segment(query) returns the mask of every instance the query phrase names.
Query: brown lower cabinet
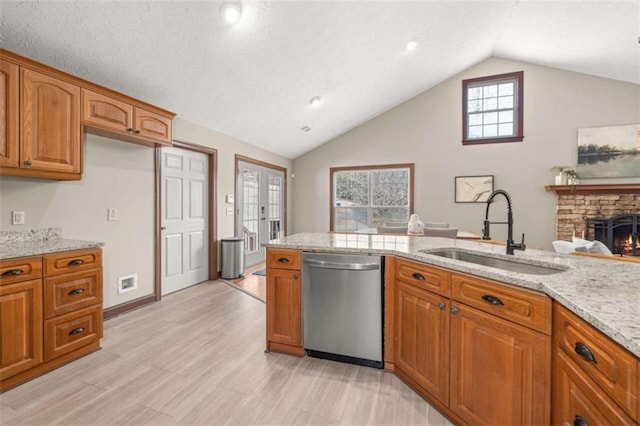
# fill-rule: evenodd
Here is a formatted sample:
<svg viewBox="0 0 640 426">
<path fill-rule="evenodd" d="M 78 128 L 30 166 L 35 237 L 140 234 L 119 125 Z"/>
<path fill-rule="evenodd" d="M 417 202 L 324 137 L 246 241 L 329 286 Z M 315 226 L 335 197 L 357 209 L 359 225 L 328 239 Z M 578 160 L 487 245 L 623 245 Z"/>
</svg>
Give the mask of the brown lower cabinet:
<svg viewBox="0 0 640 426">
<path fill-rule="evenodd" d="M 461 424 L 493 425 L 535 425 L 550 424 L 550 355 L 551 339 L 549 335 L 505 319 L 493 313 L 496 298 L 501 301 L 502 316 L 508 316 L 510 309 L 520 307 L 523 300 L 533 295 L 540 304 L 546 302 L 549 306 L 543 310 L 549 318 L 540 318 L 539 323 L 550 322 L 551 300 L 542 295 L 522 292 L 515 288 L 475 277 L 447 272 L 448 276 L 443 276 L 443 269 L 420 265 L 420 276 L 438 276 L 440 282 L 452 282 L 452 298 L 425 290 L 422 278 L 413 283 L 405 278 L 414 274 L 411 269 L 415 263 L 397 258 L 395 270 L 405 272 L 395 280 L 395 371 L 424 397 Z M 457 298 L 467 298 L 476 293 L 480 302 L 486 304 L 486 311 L 463 304 Z M 487 303 L 482 296 L 492 296 Z"/>
<path fill-rule="evenodd" d="M 266 262 L 267 270 L 266 279 L 267 283 L 266 294 L 267 301 L 266 340 L 267 351 L 277 351 L 299 356 L 303 356 L 301 308 L 302 297 L 301 278 L 301 252 L 292 250 L 280 250 L 268 249 Z"/>
<path fill-rule="evenodd" d="M 101 248 L 93 248 L 39 256 L 0 261 L 0 391 L 4 391 L 100 348 L 99 341 L 103 334 L 102 287 L 102 265 Z"/>
</svg>

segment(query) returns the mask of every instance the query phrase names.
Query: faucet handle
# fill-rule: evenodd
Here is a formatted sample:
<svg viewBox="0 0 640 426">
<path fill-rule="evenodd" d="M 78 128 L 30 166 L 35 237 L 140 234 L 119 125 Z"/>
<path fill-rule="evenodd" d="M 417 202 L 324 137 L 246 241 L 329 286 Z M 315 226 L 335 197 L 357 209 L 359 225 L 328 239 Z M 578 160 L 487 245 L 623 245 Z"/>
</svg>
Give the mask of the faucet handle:
<svg viewBox="0 0 640 426">
<path fill-rule="evenodd" d="M 525 235 L 523 232 L 522 237 L 522 239 L 520 243 L 515 245 L 515 248 L 523 251 L 526 249 L 525 240 Z"/>
<path fill-rule="evenodd" d="M 482 235 L 482 240 L 491 240 L 490 233 L 490 224 L 491 222 L 489 220 L 485 219 L 483 224 Z"/>
</svg>

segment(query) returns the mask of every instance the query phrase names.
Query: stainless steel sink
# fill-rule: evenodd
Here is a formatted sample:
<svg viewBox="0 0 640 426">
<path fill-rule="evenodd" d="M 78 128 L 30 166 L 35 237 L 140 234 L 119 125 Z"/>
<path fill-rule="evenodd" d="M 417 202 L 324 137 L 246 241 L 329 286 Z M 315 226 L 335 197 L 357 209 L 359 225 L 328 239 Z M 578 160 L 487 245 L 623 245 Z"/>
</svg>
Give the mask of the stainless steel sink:
<svg viewBox="0 0 640 426">
<path fill-rule="evenodd" d="M 461 261 L 519 273 L 535 275 L 550 275 L 566 271 L 561 266 L 555 267 L 546 266 L 533 263 L 526 263 L 521 261 L 511 260 L 489 256 L 481 254 L 464 251 L 457 249 L 446 249 L 442 250 L 424 250 L 423 253 L 447 258 Z"/>
</svg>

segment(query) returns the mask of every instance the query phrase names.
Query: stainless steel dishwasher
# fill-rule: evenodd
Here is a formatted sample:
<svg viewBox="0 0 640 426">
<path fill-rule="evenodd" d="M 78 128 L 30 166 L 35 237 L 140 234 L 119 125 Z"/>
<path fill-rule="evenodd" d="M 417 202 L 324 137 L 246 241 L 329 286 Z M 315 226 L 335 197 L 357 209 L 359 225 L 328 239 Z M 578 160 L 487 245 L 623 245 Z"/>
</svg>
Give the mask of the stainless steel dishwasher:
<svg viewBox="0 0 640 426">
<path fill-rule="evenodd" d="M 382 284 L 383 272 L 383 256 L 303 253 L 302 285 L 303 289 L 303 345 L 308 355 L 311 356 L 358 364 L 383 369 L 383 288 Z"/>
</svg>

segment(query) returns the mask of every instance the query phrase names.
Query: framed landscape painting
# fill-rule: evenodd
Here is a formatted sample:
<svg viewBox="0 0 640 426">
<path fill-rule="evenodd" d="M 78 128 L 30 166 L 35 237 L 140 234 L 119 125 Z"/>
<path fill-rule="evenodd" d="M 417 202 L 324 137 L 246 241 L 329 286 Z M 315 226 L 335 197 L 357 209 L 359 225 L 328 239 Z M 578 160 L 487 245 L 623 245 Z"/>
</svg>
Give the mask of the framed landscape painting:
<svg viewBox="0 0 640 426">
<path fill-rule="evenodd" d="M 580 178 L 607 178 L 640 177 L 640 124 L 587 128 L 578 129 L 578 160 L 577 171 Z"/>
<path fill-rule="evenodd" d="M 455 203 L 475 203 L 486 202 L 489 196 L 493 191 L 493 175 L 486 175 L 482 176 L 455 176 Z"/>
</svg>

